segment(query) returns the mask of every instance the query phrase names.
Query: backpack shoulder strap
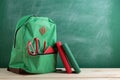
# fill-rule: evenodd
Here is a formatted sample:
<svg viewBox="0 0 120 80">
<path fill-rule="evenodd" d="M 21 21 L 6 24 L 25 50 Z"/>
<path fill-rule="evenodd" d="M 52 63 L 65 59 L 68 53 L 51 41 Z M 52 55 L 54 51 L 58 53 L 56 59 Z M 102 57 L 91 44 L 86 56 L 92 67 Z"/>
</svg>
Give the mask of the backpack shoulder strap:
<svg viewBox="0 0 120 80">
<path fill-rule="evenodd" d="M 18 30 L 30 19 L 33 15 L 27 15 L 29 16 L 25 16 L 20 19 L 17 23 L 15 32 L 14 39 L 14 47 L 15 49 L 16 42 L 16 38 Z"/>
<path fill-rule="evenodd" d="M 23 17 L 17 22 L 16 29 L 16 30 L 26 23 L 29 19 L 31 16 L 32 18 L 32 15 L 28 15 Z"/>
</svg>

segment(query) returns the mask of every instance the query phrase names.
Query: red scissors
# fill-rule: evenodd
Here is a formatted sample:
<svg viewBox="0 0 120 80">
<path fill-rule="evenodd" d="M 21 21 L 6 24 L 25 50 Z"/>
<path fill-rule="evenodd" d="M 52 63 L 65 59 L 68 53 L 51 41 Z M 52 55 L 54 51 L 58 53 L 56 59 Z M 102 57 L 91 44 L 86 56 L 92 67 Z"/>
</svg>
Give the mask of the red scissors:
<svg viewBox="0 0 120 80">
<path fill-rule="evenodd" d="M 38 38 L 34 38 L 35 43 L 36 47 L 36 51 L 34 48 L 31 41 L 28 41 L 27 48 L 29 56 L 30 55 L 35 56 L 39 54 L 40 53 L 39 50 L 39 39 Z M 31 51 L 31 49 L 32 49 L 32 50 Z"/>
</svg>

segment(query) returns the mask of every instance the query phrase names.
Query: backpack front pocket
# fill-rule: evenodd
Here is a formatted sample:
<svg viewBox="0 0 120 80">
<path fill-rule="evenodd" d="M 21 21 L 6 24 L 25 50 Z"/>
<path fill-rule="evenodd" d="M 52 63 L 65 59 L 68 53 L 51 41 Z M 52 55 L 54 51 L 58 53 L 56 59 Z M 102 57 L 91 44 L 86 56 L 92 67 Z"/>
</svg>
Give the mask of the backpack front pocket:
<svg viewBox="0 0 120 80">
<path fill-rule="evenodd" d="M 57 60 L 56 62 L 57 54 L 47 54 L 45 55 L 35 55 L 37 56 L 26 55 L 26 59 L 24 60 L 25 64 L 25 68 L 27 68 L 23 70 L 26 70 L 27 72 L 34 73 L 47 73 L 56 71 L 56 64 Z"/>
</svg>

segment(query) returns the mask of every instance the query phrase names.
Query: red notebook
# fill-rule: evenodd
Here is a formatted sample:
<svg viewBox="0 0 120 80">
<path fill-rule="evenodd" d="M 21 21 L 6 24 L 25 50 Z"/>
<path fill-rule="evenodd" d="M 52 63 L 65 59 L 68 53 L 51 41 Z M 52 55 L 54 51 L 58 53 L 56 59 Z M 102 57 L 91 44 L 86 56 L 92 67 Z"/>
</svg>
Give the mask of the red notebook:
<svg viewBox="0 0 120 80">
<path fill-rule="evenodd" d="M 67 72 L 68 73 L 72 73 L 72 71 L 69 63 L 66 56 L 64 51 L 62 47 L 62 43 L 61 42 L 57 42 L 56 45 L 60 56 L 65 68 Z"/>
</svg>

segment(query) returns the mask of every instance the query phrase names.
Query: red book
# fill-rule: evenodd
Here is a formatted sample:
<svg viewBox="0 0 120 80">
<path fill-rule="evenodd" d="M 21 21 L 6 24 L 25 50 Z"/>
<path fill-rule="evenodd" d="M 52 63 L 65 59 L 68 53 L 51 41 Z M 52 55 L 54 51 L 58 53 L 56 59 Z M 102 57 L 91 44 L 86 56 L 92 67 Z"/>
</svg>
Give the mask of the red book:
<svg viewBox="0 0 120 80">
<path fill-rule="evenodd" d="M 68 73 L 72 73 L 72 71 L 69 63 L 66 56 L 64 51 L 62 47 L 62 43 L 61 42 L 57 42 L 56 45 L 60 56 L 65 68 L 67 72 Z"/>
</svg>

